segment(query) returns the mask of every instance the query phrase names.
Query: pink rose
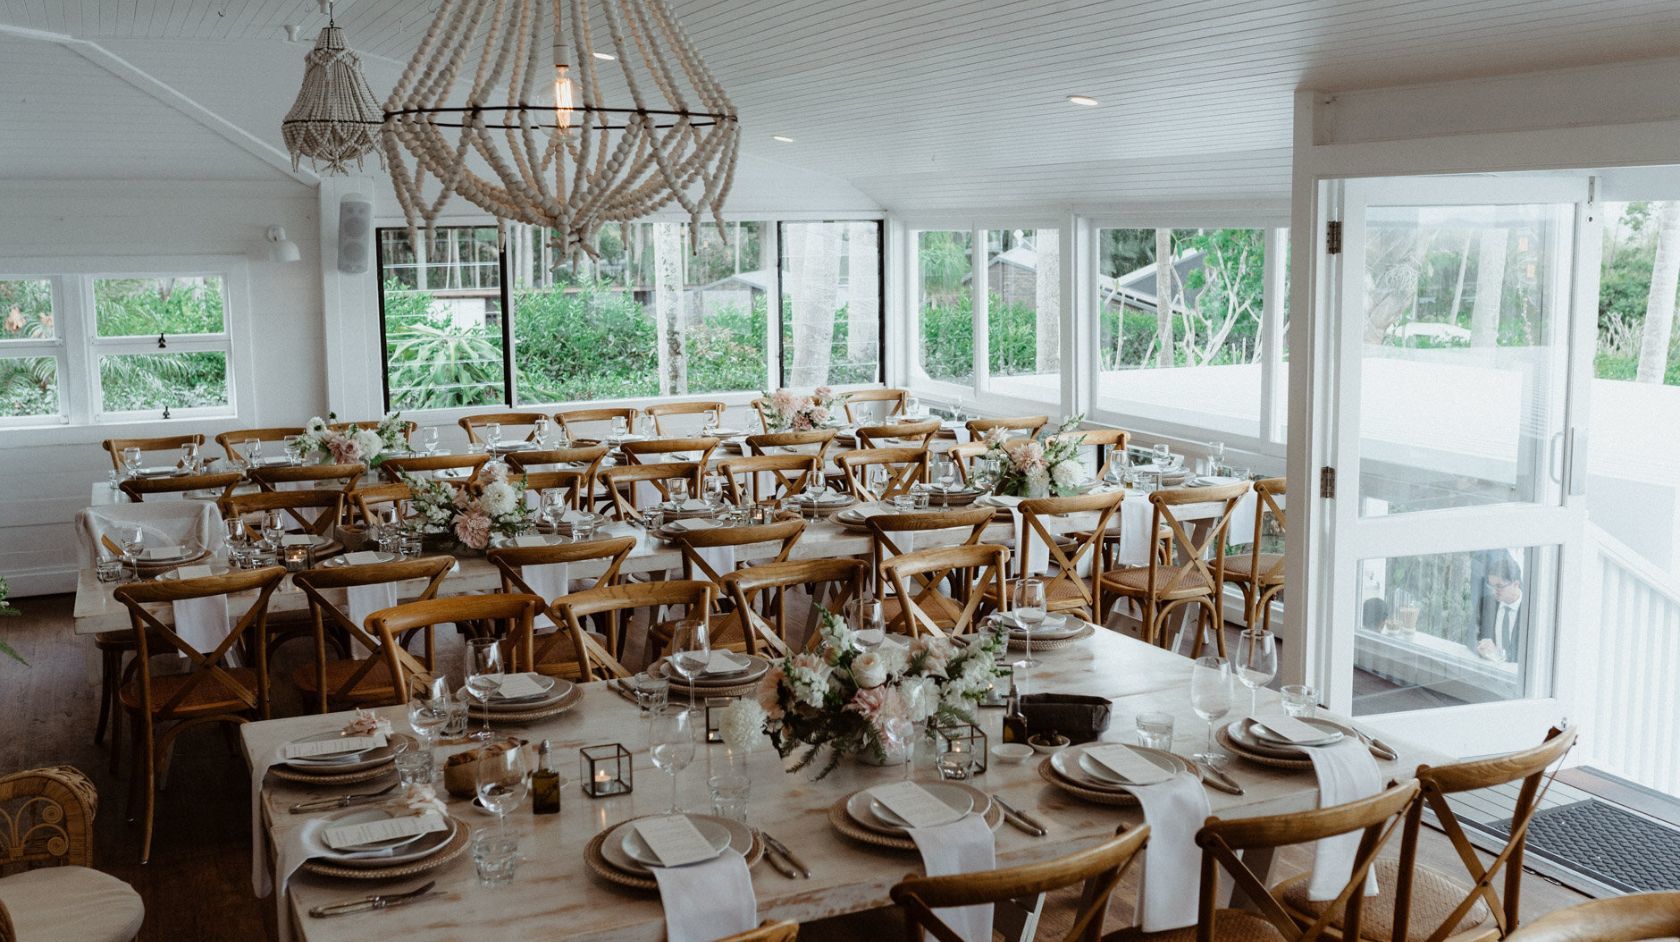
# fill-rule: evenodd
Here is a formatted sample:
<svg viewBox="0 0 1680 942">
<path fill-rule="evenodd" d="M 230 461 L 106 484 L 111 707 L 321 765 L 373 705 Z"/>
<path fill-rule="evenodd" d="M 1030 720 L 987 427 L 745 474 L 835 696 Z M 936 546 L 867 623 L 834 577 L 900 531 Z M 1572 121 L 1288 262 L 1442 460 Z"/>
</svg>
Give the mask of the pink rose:
<svg viewBox="0 0 1680 942">
<path fill-rule="evenodd" d="M 881 728 L 886 721 L 907 715 L 907 705 L 897 687 L 884 685 L 860 690 L 845 708 L 858 713 L 874 726 Z"/>
<path fill-rule="evenodd" d="M 771 402 L 772 406 L 775 410 L 784 414 L 792 410 L 795 402 L 795 398 L 791 392 L 785 389 L 779 389 L 771 396 Z"/>
<path fill-rule="evenodd" d="M 813 400 L 817 402 L 826 402 L 832 399 L 834 394 L 831 387 L 824 385 L 815 389 L 813 393 Z"/>
<path fill-rule="evenodd" d="M 830 413 L 828 409 L 820 406 L 814 406 L 808 413 L 810 422 L 814 425 L 820 425 L 828 421 L 830 417 Z"/>
<path fill-rule="evenodd" d="M 473 510 L 459 516 L 455 521 L 454 530 L 457 537 L 466 546 L 476 549 L 482 549 L 488 546 L 491 521 L 482 511 Z"/>
</svg>

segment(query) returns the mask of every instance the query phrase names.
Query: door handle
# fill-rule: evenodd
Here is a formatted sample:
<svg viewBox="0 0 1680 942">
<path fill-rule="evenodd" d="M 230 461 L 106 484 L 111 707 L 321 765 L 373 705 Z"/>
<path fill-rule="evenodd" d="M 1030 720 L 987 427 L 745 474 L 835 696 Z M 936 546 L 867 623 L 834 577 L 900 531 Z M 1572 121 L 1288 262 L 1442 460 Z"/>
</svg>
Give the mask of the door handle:
<svg viewBox="0 0 1680 942">
<path fill-rule="evenodd" d="M 1564 475 L 1568 464 L 1568 443 L 1566 431 L 1559 431 L 1551 437 L 1548 448 L 1548 473 L 1554 483 L 1561 485 L 1565 483 Z"/>
</svg>

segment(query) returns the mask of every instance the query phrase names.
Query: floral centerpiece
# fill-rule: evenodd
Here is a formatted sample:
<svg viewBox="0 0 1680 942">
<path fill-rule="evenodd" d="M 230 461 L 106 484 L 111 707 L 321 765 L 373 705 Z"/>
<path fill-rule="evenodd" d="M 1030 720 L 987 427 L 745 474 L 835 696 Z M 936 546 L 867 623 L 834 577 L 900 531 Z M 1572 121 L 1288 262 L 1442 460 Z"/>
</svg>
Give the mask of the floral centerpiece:
<svg viewBox="0 0 1680 942">
<path fill-rule="evenodd" d="M 400 418 L 400 411 L 386 414 L 374 429 L 352 428 L 337 430 L 330 428 L 328 422 L 337 420 L 336 414 L 330 412 L 326 420 L 316 416 L 306 423 L 304 434 L 298 437 L 299 455 L 314 455 L 319 460 L 337 464 L 366 463 L 371 467 L 378 466 L 389 454 L 409 452 L 404 423 Z"/>
<path fill-rule="evenodd" d="M 445 536 L 474 551 L 487 549 L 493 536 L 509 538 L 533 529 L 532 511 L 526 500 L 526 478 L 512 480 L 505 462 L 493 461 L 483 465 L 476 494 L 444 481 L 423 479 L 407 474 L 400 476 L 412 491 L 407 529 L 422 536 Z"/>
<path fill-rule="evenodd" d="M 763 394 L 766 401 L 763 412 L 768 432 L 805 431 L 836 424 L 838 410 L 846 397 L 833 391 L 831 387 L 823 386 L 816 388 L 810 396 L 798 396 L 786 388 Z"/>
<path fill-rule="evenodd" d="M 1015 497 L 1068 496 L 1077 493 L 1083 483 L 1084 469 L 1077 452 L 1085 437 L 1074 433 L 1083 416 L 1073 416 L 1041 439 L 1008 441 L 1006 429 L 996 428 L 986 433 L 984 440 L 987 448 L 982 457 L 990 462 L 995 471 L 993 490 L 996 494 Z"/>
<path fill-rule="evenodd" d="M 819 613 L 821 645 L 818 651 L 795 654 L 781 661 L 771 672 L 759 700 L 744 698 L 732 704 L 723 721 L 724 739 L 736 748 L 750 748 L 751 741 L 766 734 L 784 758 L 802 747 L 807 750 L 789 770 L 797 771 L 811 765 L 826 748 L 830 755 L 818 778 L 831 771 L 845 754 L 880 763 L 902 762 L 917 725 L 931 719 L 973 721 L 973 710 L 1002 672 L 998 660 L 1008 644 L 1003 635 L 990 632 L 974 636 L 962 647 L 943 637 L 920 637 L 903 646 L 886 646 L 867 652 L 856 642 L 856 634 L 841 618 L 823 610 Z"/>
</svg>

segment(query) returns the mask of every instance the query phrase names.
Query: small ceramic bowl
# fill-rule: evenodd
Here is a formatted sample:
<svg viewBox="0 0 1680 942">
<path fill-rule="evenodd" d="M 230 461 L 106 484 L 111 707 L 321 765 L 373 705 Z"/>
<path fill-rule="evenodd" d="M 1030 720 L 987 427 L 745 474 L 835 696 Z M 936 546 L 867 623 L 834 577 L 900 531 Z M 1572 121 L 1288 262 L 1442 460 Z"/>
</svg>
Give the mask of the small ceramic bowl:
<svg viewBox="0 0 1680 942">
<path fill-rule="evenodd" d="M 991 756 L 1000 762 L 1017 764 L 1024 761 L 1035 753 L 1035 749 L 1027 744 L 1012 742 L 1010 743 L 1000 743 L 991 747 L 990 752 Z"/>
<path fill-rule="evenodd" d="M 1030 746 L 1037 754 L 1050 754 L 1058 752 L 1067 747 L 1071 743 L 1066 737 L 1058 735 L 1054 740 L 1035 735 L 1027 741 Z"/>
</svg>

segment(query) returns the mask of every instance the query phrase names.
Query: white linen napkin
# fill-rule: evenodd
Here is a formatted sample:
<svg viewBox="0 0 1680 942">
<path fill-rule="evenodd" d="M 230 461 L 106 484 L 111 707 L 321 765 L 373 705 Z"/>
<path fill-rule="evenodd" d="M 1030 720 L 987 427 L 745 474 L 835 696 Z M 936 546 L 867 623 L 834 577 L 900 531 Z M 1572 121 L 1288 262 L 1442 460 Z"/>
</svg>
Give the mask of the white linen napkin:
<svg viewBox="0 0 1680 942">
<path fill-rule="evenodd" d="M 197 650 L 204 653 L 212 652 L 229 634 L 232 625 L 228 610 L 226 594 L 171 602 L 175 633 Z"/>
<path fill-rule="evenodd" d="M 1139 892 L 1141 925 L 1144 932 L 1158 932 L 1195 925 L 1199 915 L 1199 896 L 1187 889 L 1197 886 L 1200 878 L 1201 850 L 1195 843 L 1195 835 L 1212 811 L 1205 790 L 1193 776 L 1180 774 L 1162 783 L 1130 786 L 1126 789 L 1137 798 L 1150 829 Z"/>
<path fill-rule="evenodd" d="M 750 873 L 742 855 L 734 850 L 728 850 L 709 861 L 675 868 L 649 867 L 659 887 L 666 919 L 668 942 L 709 942 L 754 928 L 758 923 L 757 904 Z"/>
<path fill-rule="evenodd" d="M 995 836 L 981 814 L 969 814 L 957 821 L 932 827 L 908 829 L 908 833 L 917 846 L 922 857 L 926 876 L 935 876 L 978 872 L 996 869 Z M 993 905 L 984 904 L 975 906 L 942 908 L 934 912 L 966 942 L 988 942 L 992 939 Z"/>
<path fill-rule="evenodd" d="M 569 563 L 552 563 L 525 566 L 522 570 L 522 576 L 529 587 L 548 602 L 569 593 L 570 587 Z M 535 626 L 541 628 L 555 626 L 553 620 L 546 614 L 539 614 L 534 621 Z"/>
<path fill-rule="evenodd" d="M 1367 747 L 1354 737 L 1328 746 L 1303 749 L 1312 761 L 1319 785 L 1320 807 L 1328 807 L 1375 795 L 1382 790 L 1382 776 Z M 1361 831 L 1318 840 L 1308 894 L 1309 901 L 1333 900 L 1346 884 L 1357 855 Z M 1374 867 L 1367 874 L 1365 896 L 1375 896 L 1379 891 Z"/>
<path fill-rule="evenodd" d="M 371 613 L 395 606 L 397 602 L 397 582 L 385 582 L 366 585 L 350 586 L 346 588 L 347 602 L 347 614 L 351 621 L 359 627 L 364 626 L 366 619 Z"/>
<path fill-rule="evenodd" d="M 1024 577 L 1031 575 L 1044 576 L 1049 566 L 1049 547 L 1034 533 L 1030 539 L 1024 516 L 1017 502 L 1008 506 L 1014 524 L 1017 567 L 1017 576 Z"/>
<path fill-rule="evenodd" d="M 694 547 L 696 555 L 703 560 L 721 577 L 735 571 L 736 565 L 736 546 L 719 546 L 717 547 Z"/>
<path fill-rule="evenodd" d="M 1121 503 L 1118 523 L 1120 530 L 1119 563 L 1125 566 L 1147 566 L 1154 543 L 1153 524 L 1153 508 L 1146 493 L 1139 491 L 1128 491 Z"/>
</svg>

